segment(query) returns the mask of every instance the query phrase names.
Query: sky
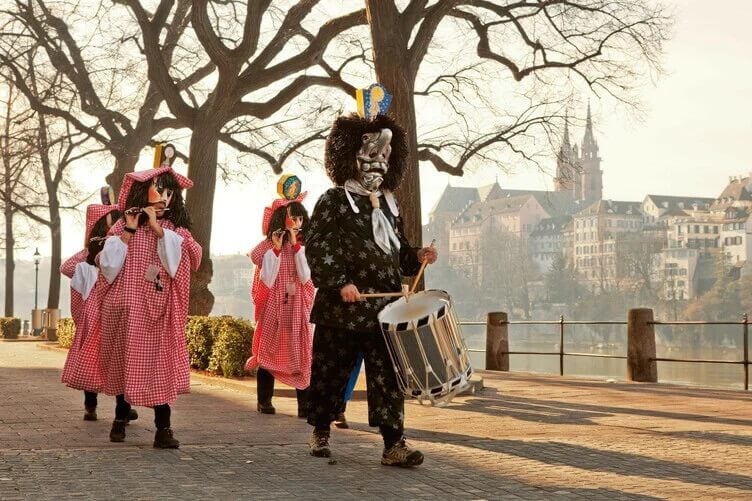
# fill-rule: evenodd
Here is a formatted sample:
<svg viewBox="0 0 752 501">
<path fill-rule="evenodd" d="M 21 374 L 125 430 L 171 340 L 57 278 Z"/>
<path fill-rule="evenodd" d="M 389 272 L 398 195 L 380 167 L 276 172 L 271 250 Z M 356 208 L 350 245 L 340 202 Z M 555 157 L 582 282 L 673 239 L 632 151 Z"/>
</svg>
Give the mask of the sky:
<svg viewBox="0 0 752 501">
<path fill-rule="evenodd" d="M 674 6 L 676 24 L 663 61 L 666 74 L 641 90 L 645 113 L 641 121 L 626 112 L 606 108 L 595 98 L 591 99 L 595 135 L 603 162 L 604 199 L 641 201 L 647 193 L 715 197 L 728 181 L 729 176 L 748 175 L 752 170 L 748 146 L 752 132 L 752 35 L 747 22 L 752 16 L 752 5 L 745 0 L 729 0 L 720 8 L 709 8 L 708 3 L 697 0 L 678 0 L 669 4 Z M 267 172 L 256 177 L 252 183 L 219 184 L 215 203 L 212 254 L 245 254 L 261 237 L 261 218 L 263 209 L 275 196 L 277 175 Z M 503 187 L 519 189 L 553 189 L 552 177 L 533 170 L 505 176 L 491 165 L 450 181 L 454 186 L 478 186 L 498 181 Z M 449 181 L 447 175 L 435 172 L 430 166 L 421 166 L 423 221 Z M 311 212 L 317 197 L 331 185 L 322 171 L 307 171 L 302 165 L 288 165 L 285 170 L 299 175 L 309 195 L 305 204 Z M 83 227 L 82 216 L 68 217 L 64 220 L 63 252 L 66 257 L 79 250 Z M 84 191 L 95 193 L 106 170 L 103 166 L 101 176 L 84 169 L 76 170 L 76 180 Z M 138 169 L 149 168 L 152 153 L 146 152 Z M 570 129 L 573 141 L 581 142 L 584 130 Z M 28 259 L 35 249 L 19 250 L 20 259 Z M 40 241 L 39 252 L 49 256 L 48 244 Z M 178 163 L 175 169 L 185 175 L 186 166 Z M 554 173 L 555 159 L 552 155 L 548 172 Z"/>
</svg>

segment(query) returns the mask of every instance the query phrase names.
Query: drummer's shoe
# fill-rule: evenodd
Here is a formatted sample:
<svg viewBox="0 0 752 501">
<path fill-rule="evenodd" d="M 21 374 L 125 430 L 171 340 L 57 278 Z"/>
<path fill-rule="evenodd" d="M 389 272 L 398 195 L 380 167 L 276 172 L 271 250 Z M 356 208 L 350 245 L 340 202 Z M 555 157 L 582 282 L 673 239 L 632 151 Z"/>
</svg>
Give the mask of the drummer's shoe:
<svg viewBox="0 0 752 501">
<path fill-rule="evenodd" d="M 385 448 L 382 455 L 381 464 L 384 465 L 406 467 L 419 465 L 423 463 L 424 456 L 420 451 L 412 449 L 408 447 L 404 438 L 399 441 L 387 449 Z"/>
<path fill-rule="evenodd" d="M 153 444 L 153 448 L 170 449 L 175 449 L 179 448 L 180 442 L 174 438 L 172 428 L 166 428 L 162 429 L 158 429 L 155 434 L 155 438 Z"/>
<path fill-rule="evenodd" d="M 259 413 L 272 415 L 276 413 L 276 409 L 275 408 L 271 403 L 272 402 L 261 403 L 263 402 L 258 402 L 257 406 L 257 410 Z"/>
<path fill-rule="evenodd" d="M 83 420 L 88 421 L 96 421 L 97 419 L 96 406 L 85 406 L 85 413 L 83 419 Z"/>
<path fill-rule="evenodd" d="M 138 419 L 138 414 L 136 410 L 131 408 L 129 411 L 128 417 L 125 419 L 126 425 L 131 421 L 134 421 Z"/>
<path fill-rule="evenodd" d="M 309 439 L 310 454 L 317 457 L 331 457 L 331 451 L 329 445 L 330 432 L 324 430 L 320 431 L 314 430 Z"/>
<path fill-rule="evenodd" d="M 349 429 L 349 425 L 346 419 L 345 412 L 341 412 L 337 414 L 335 419 L 333 423 L 335 427 L 342 429 Z"/>
</svg>

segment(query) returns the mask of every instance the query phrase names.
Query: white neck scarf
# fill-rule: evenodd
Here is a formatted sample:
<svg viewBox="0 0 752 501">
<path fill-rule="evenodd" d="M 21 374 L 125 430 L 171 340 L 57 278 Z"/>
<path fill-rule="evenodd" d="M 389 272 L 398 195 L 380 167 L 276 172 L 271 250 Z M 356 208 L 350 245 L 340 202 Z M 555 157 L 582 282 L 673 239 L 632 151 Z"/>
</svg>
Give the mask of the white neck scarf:
<svg viewBox="0 0 752 501">
<path fill-rule="evenodd" d="M 345 182 L 344 188 L 346 195 L 354 212 L 359 214 L 359 209 L 352 198 L 350 192 L 369 197 L 373 208 L 371 215 L 372 217 L 373 236 L 376 243 L 385 253 L 391 254 L 393 249 L 396 251 L 400 251 L 400 242 L 391 224 L 386 216 L 380 208 L 379 198 L 382 193 L 380 190 L 370 191 L 364 188 L 361 184 L 354 180 L 349 180 Z M 391 192 L 384 192 L 385 197 L 390 208 L 395 215 L 398 215 L 394 198 Z"/>
</svg>

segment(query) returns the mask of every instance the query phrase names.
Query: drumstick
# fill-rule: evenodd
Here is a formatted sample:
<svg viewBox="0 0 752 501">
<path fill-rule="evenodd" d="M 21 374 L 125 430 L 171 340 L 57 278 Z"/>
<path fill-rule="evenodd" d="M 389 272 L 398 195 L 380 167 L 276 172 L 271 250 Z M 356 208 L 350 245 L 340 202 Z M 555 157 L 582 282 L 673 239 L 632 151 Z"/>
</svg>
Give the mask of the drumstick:
<svg viewBox="0 0 752 501">
<path fill-rule="evenodd" d="M 402 292 L 393 292 L 389 293 L 363 293 L 359 295 L 361 299 L 366 298 L 372 298 L 395 297 L 401 297 L 405 294 Z"/>
<path fill-rule="evenodd" d="M 427 264 L 427 259 L 424 259 L 422 263 L 419 271 L 414 281 L 410 290 L 410 294 L 413 294 L 421 278 L 425 268 L 428 263 Z M 429 247 L 433 248 L 435 243 L 435 239 L 433 239 Z"/>
</svg>

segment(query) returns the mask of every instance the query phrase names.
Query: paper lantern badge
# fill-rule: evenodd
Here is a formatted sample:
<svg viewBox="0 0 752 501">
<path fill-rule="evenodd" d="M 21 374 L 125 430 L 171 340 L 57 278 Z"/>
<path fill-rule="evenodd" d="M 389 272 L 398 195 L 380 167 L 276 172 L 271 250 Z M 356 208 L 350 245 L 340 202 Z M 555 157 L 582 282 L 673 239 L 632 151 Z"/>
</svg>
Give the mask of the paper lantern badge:
<svg viewBox="0 0 752 501">
<path fill-rule="evenodd" d="M 392 96 L 383 85 L 377 83 L 372 85 L 365 89 L 360 89 L 356 90 L 356 98 L 358 110 L 358 115 L 368 120 L 374 119 L 377 115 L 386 115 L 392 100 Z"/>
</svg>

